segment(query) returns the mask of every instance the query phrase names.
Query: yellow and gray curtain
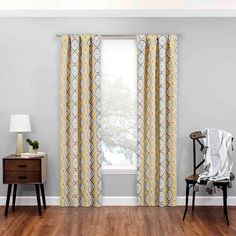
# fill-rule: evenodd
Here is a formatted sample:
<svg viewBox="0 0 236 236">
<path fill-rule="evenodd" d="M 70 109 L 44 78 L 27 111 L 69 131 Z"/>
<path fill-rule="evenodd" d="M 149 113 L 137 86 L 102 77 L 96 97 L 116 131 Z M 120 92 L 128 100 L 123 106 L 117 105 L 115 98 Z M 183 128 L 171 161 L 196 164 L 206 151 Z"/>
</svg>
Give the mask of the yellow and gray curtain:
<svg viewBox="0 0 236 236">
<path fill-rule="evenodd" d="M 101 132 L 100 128 L 101 116 L 101 69 L 101 65 L 100 61 L 101 53 L 100 47 L 101 43 L 101 38 L 97 35 L 63 35 L 61 39 L 61 71 L 60 106 L 61 110 L 60 147 L 60 204 L 62 206 L 101 206 Z"/>
<path fill-rule="evenodd" d="M 138 204 L 144 206 L 172 206 L 176 204 L 176 113 L 176 82 L 177 70 L 176 66 L 177 56 L 177 39 L 176 35 L 165 35 L 137 35 L 137 41 L 138 81 L 137 85 L 138 89 L 137 95 L 138 99 L 138 139 L 137 154 L 138 158 L 137 175 L 137 188 Z"/>
</svg>

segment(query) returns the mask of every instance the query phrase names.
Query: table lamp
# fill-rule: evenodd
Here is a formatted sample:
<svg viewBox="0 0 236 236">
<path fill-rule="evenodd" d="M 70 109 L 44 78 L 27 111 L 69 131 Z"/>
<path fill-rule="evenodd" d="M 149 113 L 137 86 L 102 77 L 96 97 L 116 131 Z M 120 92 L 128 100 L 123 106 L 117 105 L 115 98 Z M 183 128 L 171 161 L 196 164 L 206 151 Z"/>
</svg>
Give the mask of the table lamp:
<svg viewBox="0 0 236 236">
<path fill-rule="evenodd" d="M 23 151 L 23 137 L 22 133 L 25 132 L 30 132 L 31 130 L 30 120 L 29 115 L 25 114 L 23 115 L 11 115 L 9 132 L 16 132 L 17 134 L 16 154 L 18 156 L 20 156 Z"/>
</svg>

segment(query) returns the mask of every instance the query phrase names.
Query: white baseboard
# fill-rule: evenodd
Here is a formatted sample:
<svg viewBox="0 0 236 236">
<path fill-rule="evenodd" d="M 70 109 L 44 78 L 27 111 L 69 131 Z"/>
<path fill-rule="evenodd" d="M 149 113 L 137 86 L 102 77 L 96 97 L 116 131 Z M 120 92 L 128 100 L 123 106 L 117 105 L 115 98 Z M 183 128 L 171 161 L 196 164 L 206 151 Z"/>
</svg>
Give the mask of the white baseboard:
<svg viewBox="0 0 236 236">
<path fill-rule="evenodd" d="M 111 196 L 105 196 L 107 197 L 103 197 L 102 201 L 104 206 L 136 206 L 137 204 L 137 200 L 135 196 L 129 196 L 127 197 L 123 196 L 119 197 Z M 222 196 L 196 196 L 195 201 L 195 205 L 198 206 L 222 206 L 223 202 L 223 200 Z M 184 206 L 185 204 L 185 196 L 178 196 L 177 199 L 177 206 Z M 228 197 L 228 201 L 227 202 L 229 206 L 236 206 L 236 197 L 234 196 L 232 197 Z M 189 197 L 189 205 L 193 204 L 192 203 L 192 197 Z"/>
<path fill-rule="evenodd" d="M 136 206 L 137 204 L 137 198 L 134 196 L 106 196 L 102 197 L 102 205 L 107 206 Z"/>
<path fill-rule="evenodd" d="M 102 205 L 107 206 L 136 206 L 137 204 L 137 200 L 135 196 L 106 196 L 102 197 Z M 222 206 L 223 202 L 222 196 L 196 196 L 195 204 L 198 206 Z M 27 206 L 37 205 L 36 198 L 35 196 L 22 196 L 16 198 L 16 205 L 29 205 Z M 47 205 L 55 206 L 59 206 L 60 202 L 60 197 L 58 196 L 47 196 L 46 199 Z M 231 206 L 236 206 L 236 196 L 229 196 L 228 199 L 228 205 Z M 178 196 L 177 199 L 177 206 L 181 206 L 185 205 L 185 196 Z M 2 196 L 0 196 L 0 206 L 4 206 L 6 202 L 6 197 Z M 192 197 L 189 197 L 189 205 L 191 205 L 192 199 Z"/>
<path fill-rule="evenodd" d="M 137 205 L 137 201 L 135 196 L 106 196 L 102 197 L 102 205 L 107 206 L 135 206 Z M 22 196 L 20 197 L 16 197 L 16 205 L 22 205 L 22 206 L 26 205 L 30 206 L 35 205 L 37 205 L 36 198 L 36 196 Z M 47 196 L 46 199 L 47 205 L 55 206 L 59 206 L 60 204 L 60 197 L 58 196 Z M 2 196 L 0 196 L 0 205 L 5 205 L 6 201 L 6 197 Z"/>
<path fill-rule="evenodd" d="M 223 197 L 221 196 L 196 196 L 195 199 L 195 205 L 198 206 L 222 206 L 223 204 Z M 236 206 L 236 196 L 228 196 L 227 201 L 228 206 Z M 177 205 L 180 206 L 184 206 L 185 204 L 185 196 L 178 196 L 177 199 Z M 192 205 L 192 198 L 193 197 L 189 196 L 189 205 Z"/>
<path fill-rule="evenodd" d="M 36 196 L 18 196 L 20 197 L 16 197 L 16 205 L 28 206 L 37 205 L 37 203 Z M 58 196 L 47 196 L 46 199 L 47 205 L 55 206 L 59 206 L 60 202 L 60 197 Z M 6 197 L 0 196 L 0 205 L 5 205 L 6 201 Z M 12 200 L 11 198 L 10 202 L 10 204 Z"/>
</svg>

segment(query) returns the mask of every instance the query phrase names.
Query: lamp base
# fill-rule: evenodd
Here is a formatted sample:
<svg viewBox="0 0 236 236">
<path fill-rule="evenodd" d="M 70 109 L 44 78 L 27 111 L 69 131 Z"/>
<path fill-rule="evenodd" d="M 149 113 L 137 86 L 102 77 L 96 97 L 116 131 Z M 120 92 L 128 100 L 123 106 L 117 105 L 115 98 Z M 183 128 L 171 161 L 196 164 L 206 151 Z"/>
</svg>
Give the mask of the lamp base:
<svg viewBox="0 0 236 236">
<path fill-rule="evenodd" d="M 23 152 L 23 137 L 22 133 L 18 133 L 17 135 L 17 139 L 16 152 L 16 156 L 21 156 L 21 155 Z"/>
</svg>

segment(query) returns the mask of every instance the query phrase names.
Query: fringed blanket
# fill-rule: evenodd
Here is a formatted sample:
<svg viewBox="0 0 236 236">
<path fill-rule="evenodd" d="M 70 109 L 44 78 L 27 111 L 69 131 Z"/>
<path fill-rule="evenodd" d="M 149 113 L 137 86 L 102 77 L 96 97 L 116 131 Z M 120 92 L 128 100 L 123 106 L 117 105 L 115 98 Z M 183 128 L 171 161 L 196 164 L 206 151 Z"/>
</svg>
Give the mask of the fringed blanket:
<svg viewBox="0 0 236 236">
<path fill-rule="evenodd" d="M 207 190 L 209 194 L 213 192 L 213 182 L 221 180 L 233 180 L 234 176 L 232 172 L 233 163 L 232 159 L 233 143 L 232 145 L 233 138 L 231 134 L 225 131 L 214 129 L 207 129 L 202 131 L 206 138 L 203 138 L 203 142 L 204 146 L 203 150 L 205 162 L 204 163 L 204 173 L 200 174 L 198 180 L 198 184 L 202 180 L 208 180 L 206 191 Z M 231 182 L 228 186 L 231 187 Z"/>
</svg>

